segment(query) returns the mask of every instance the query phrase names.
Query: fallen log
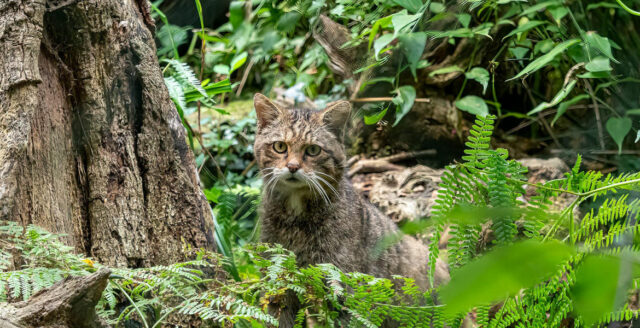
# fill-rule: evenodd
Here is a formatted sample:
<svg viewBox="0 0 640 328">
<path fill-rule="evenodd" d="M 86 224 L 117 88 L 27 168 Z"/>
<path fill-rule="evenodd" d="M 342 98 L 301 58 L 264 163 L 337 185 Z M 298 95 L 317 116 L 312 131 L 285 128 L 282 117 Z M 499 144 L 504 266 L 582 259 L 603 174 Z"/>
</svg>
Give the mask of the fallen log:
<svg viewBox="0 0 640 328">
<path fill-rule="evenodd" d="M 67 327 L 82 328 L 92 328 L 109 327 L 106 323 L 98 317 L 95 311 L 95 307 L 101 297 L 102 293 L 108 282 L 110 270 L 104 268 L 90 275 L 81 277 L 68 277 L 49 288 L 40 291 L 32 296 L 28 301 L 11 304 L 0 304 L 0 328 L 54 327 L 59 328 Z"/>
</svg>

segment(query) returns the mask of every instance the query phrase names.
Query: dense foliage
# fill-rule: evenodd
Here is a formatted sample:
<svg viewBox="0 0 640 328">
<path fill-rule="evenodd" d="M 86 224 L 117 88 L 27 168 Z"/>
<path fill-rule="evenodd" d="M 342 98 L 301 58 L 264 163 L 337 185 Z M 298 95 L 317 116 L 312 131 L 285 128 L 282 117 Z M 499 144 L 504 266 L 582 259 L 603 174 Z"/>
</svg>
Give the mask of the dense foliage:
<svg viewBox="0 0 640 328">
<path fill-rule="evenodd" d="M 154 2 L 154 15 L 162 23 L 158 30 L 158 51 L 169 93 L 183 121 L 214 216 L 216 244 L 220 254 L 186 248 L 190 258 L 172 265 L 130 269 L 114 268 L 99 306 L 99 314 L 114 326 L 132 324 L 148 327 L 191 324 L 257 327 L 277 324 L 277 312 L 268 312 L 269 304 L 276 307 L 289 294 L 300 299 L 304 306 L 297 316 L 297 325 L 378 327 L 389 317 L 406 327 L 456 327 L 470 321 L 480 327 L 582 327 L 635 319 L 638 315 L 637 285 L 640 274 L 638 210 L 639 173 L 606 174 L 581 169 L 581 156 L 564 178 L 534 185 L 526 179 L 527 169 L 503 149 L 490 146 L 497 124 L 531 126 L 529 137 L 546 136 L 560 147 L 576 134 L 566 127 L 574 124 L 582 139 L 574 148 L 590 144 L 617 154 L 631 149 L 640 137 L 636 131 L 640 105 L 637 91 L 640 76 L 639 19 L 627 5 L 610 2 L 548 0 L 532 2 L 509 0 L 446 2 L 414 0 L 325 0 L 265 1 L 231 1 L 228 22 L 214 29 L 203 26 L 187 27 L 172 25 Z M 279 246 L 256 244 L 259 227 L 257 216 L 260 182 L 252 151 L 256 123 L 249 99 L 254 90 L 272 94 L 277 88 L 322 107 L 329 101 L 383 91 L 381 100 L 357 108 L 365 124 L 399 123 L 425 91 L 449 94 L 462 114 L 472 122 L 462 160 L 445 168 L 432 215 L 403 225 L 402 234 L 416 234 L 430 244 L 430 263 L 445 257 L 451 268 L 452 282 L 433 290 L 419 291 L 411 280 L 400 277 L 389 280 L 358 273 L 344 273 L 329 264 L 298 268 L 294 255 Z M 68 276 L 88 275 L 103 266 L 63 245 L 56 236 L 36 227 L 0 222 L 0 302 L 22 300 Z M 314 36 L 320 24 L 320 13 L 347 28 L 349 41 L 339 47 L 360 52 L 350 79 L 332 71 L 332 60 Z M 619 166 L 638 171 L 637 157 L 633 160 Z M 201 19 L 200 0 L 194 0 Z"/>
<path fill-rule="evenodd" d="M 232 265 L 233 257 L 223 258 L 202 250 L 193 250 L 195 260 L 168 266 L 134 269 L 115 268 L 100 305 L 100 313 L 115 324 L 128 320 L 136 320 L 149 327 L 178 320 L 190 320 L 181 315 L 192 315 L 206 322 L 249 324 L 275 324 L 277 319 L 266 311 L 270 302 L 277 304 L 289 291 L 294 293 L 305 305 L 296 318 L 299 324 L 311 319 L 319 325 L 333 326 L 339 320 L 351 327 L 376 327 L 389 317 L 406 326 L 459 326 L 466 312 L 474 308 L 477 323 L 485 327 L 518 325 L 541 327 L 581 326 L 635 318 L 639 314 L 624 297 L 637 277 L 639 262 L 634 241 L 640 230 L 634 219 L 639 209 L 637 200 L 629 201 L 629 195 L 640 186 L 640 174 L 607 175 L 579 170 L 580 159 L 565 178 L 534 186 L 537 194 L 526 202 L 519 199 L 526 181 L 523 177 L 525 169 L 502 149 L 490 149 L 489 144 L 494 116 L 478 117 L 469 141 L 464 162 L 447 168 L 433 216 L 404 229 L 412 232 L 435 229 L 432 246 L 439 241 L 438 234 L 448 224 L 453 236 L 448 248 L 453 280 L 437 290 L 443 305 L 434 303 L 435 291 L 420 292 L 410 279 L 396 278 L 399 289 L 394 288 L 393 282 L 359 273 L 344 273 L 329 264 L 298 268 L 293 254 L 277 246 L 253 245 L 236 250 L 243 258 Z M 53 236 L 35 227 L 24 228 L 14 223 L 4 223 L 0 229 L 5 244 L 0 255 L 0 299 L 27 297 L 68 275 L 86 275 L 101 266 L 73 253 Z M 596 197 L 603 201 L 579 220 L 573 215 L 577 205 Z M 479 232 L 488 226 L 496 237 L 479 248 Z M 561 194 L 573 195 L 571 203 L 555 210 L 550 207 Z M 218 210 L 218 220 L 228 220 L 239 212 L 229 208 Z M 510 296 L 490 315 L 490 304 L 503 300 L 506 295 Z M 438 256 L 438 246 L 431 247 L 433 259 Z"/>
</svg>

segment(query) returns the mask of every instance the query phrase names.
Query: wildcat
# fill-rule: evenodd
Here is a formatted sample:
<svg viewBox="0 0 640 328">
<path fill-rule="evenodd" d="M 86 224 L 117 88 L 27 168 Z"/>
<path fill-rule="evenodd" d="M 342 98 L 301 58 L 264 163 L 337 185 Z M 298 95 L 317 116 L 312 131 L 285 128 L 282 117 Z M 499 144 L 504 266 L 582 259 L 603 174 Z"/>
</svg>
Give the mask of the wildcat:
<svg viewBox="0 0 640 328">
<path fill-rule="evenodd" d="M 393 274 L 413 278 L 422 289 L 430 288 L 427 277 L 428 263 L 428 249 L 413 237 L 407 236 L 375 258 L 370 253 L 381 238 L 398 230 L 394 222 L 357 193 L 344 175 L 346 155 L 343 143 L 346 125 L 350 118 L 351 107 L 348 101 L 331 102 L 323 111 L 295 108 L 287 109 L 275 104 L 262 94 L 255 94 L 254 105 L 257 115 L 257 131 L 254 147 L 254 154 L 263 177 L 262 202 L 260 212 L 262 223 L 261 238 L 263 242 L 280 244 L 294 252 L 300 266 L 330 262 L 345 272 L 356 271 L 390 279 Z M 285 303 L 280 316 L 280 327 L 291 327 L 297 310 L 294 297 Z M 436 285 L 449 279 L 446 265 L 440 261 L 436 264 L 435 281 Z"/>
</svg>

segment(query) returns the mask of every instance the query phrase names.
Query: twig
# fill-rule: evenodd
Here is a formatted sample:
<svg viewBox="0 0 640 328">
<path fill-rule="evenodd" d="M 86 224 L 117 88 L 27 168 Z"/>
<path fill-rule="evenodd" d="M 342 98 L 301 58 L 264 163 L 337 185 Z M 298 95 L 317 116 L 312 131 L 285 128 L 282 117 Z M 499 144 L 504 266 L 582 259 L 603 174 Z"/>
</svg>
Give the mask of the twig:
<svg viewBox="0 0 640 328">
<path fill-rule="evenodd" d="M 571 77 L 576 70 L 585 65 L 585 64 L 586 63 L 582 62 L 580 63 L 579 63 L 570 68 L 570 69 L 565 76 L 564 82 L 563 85 L 567 85 Z"/>
<path fill-rule="evenodd" d="M 385 157 L 379 158 L 376 160 L 382 160 L 393 163 L 394 162 L 398 162 L 410 159 L 418 158 L 419 157 L 435 155 L 438 152 L 434 149 L 427 149 L 425 150 L 403 152 Z"/>
<path fill-rule="evenodd" d="M 602 125 L 599 109 L 593 90 L 589 82 L 585 80 L 585 84 L 591 97 L 597 123 L 599 141 L 601 150 L 605 150 L 604 137 Z"/>
<path fill-rule="evenodd" d="M 256 161 L 257 160 L 253 159 L 242 172 L 241 175 L 242 176 L 246 176 L 246 175 L 252 167 L 256 164 Z"/>
<path fill-rule="evenodd" d="M 542 124 L 549 135 L 553 138 L 554 142 L 558 147 L 563 148 L 546 120 L 543 115 L 539 112 L 537 115 L 538 119 Z M 534 98 L 526 82 L 523 78 L 522 82 L 534 107 L 536 107 L 537 103 Z"/>
<path fill-rule="evenodd" d="M 245 69 L 243 73 L 243 76 L 238 88 L 236 92 L 236 96 L 240 96 L 241 93 L 248 77 L 248 75 L 251 69 L 254 64 L 254 60 L 252 59 L 251 59 Z"/>
</svg>

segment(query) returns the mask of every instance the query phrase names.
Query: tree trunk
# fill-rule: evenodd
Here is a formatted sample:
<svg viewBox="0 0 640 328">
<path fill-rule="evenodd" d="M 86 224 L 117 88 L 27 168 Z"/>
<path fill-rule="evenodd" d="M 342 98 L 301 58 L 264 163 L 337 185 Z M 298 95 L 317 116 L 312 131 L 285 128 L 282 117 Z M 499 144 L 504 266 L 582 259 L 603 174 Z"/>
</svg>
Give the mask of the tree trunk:
<svg viewBox="0 0 640 328">
<path fill-rule="evenodd" d="M 0 175 L 0 219 L 41 226 L 53 232 L 67 234 L 66 243 L 106 264 L 122 266 L 144 266 L 183 259 L 182 250 L 185 243 L 195 247 L 213 246 L 210 209 L 201 192 L 192 154 L 186 143 L 183 127 L 165 86 L 156 56 L 148 0 L 0 0 Z"/>
</svg>

